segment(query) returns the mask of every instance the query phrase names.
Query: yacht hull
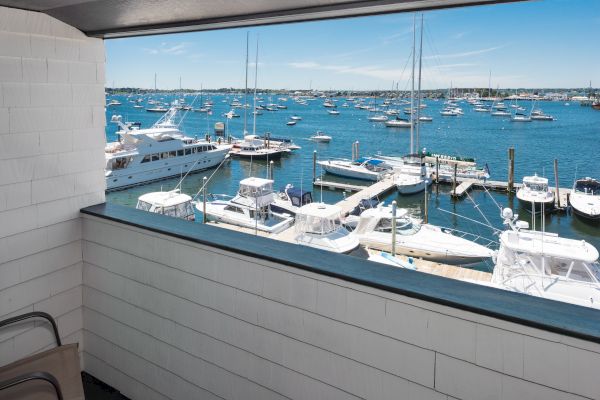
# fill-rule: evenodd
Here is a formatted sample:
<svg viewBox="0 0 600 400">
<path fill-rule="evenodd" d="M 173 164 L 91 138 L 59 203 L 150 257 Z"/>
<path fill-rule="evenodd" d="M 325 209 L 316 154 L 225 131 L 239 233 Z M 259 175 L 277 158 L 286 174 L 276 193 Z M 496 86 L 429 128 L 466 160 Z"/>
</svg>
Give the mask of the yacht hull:
<svg viewBox="0 0 600 400">
<path fill-rule="evenodd" d="M 349 178 L 362 180 L 373 181 L 375 182 L 379 180 L 380 176 L 379 174 L 365 171 L 360 171 L 352 170 L 340 167 L 333 164 L 323 163 L 318 164 L 328 173 L 334 175 Z"/>
<path fill-rule="evenodd" d="M 541 214 L 543 207 L 544 214 L 548 214 L 552 212 L 555 206 L 554 199 L 544 202 L 540 202 L 530 201 L 520 198 L 518 198 L 520 206 L 526 211 L 531 214 L 533 210 L 534 214 Z"/>
</svg>

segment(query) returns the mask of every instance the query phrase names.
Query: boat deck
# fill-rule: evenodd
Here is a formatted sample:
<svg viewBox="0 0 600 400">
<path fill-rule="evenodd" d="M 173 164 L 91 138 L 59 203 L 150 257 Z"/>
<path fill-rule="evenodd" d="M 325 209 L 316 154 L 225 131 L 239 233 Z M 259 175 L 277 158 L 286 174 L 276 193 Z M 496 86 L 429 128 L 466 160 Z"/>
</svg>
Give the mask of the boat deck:
<svg viewBox="0 0 600 400">
<path fill-rule="evenodd" d="M 450 265 L 419 259 L 413 258 L 417 271 L 453 279 L 472 282 L 480 282 L 482 283 L 491 282 L 492 273 L 463 267 Z M 408 256 L 396 255 L 396 258 L 404 262 L 408 262 Z M 379 250 L 368 249 L 369 254 L 380 254 Z"/>
</svg>

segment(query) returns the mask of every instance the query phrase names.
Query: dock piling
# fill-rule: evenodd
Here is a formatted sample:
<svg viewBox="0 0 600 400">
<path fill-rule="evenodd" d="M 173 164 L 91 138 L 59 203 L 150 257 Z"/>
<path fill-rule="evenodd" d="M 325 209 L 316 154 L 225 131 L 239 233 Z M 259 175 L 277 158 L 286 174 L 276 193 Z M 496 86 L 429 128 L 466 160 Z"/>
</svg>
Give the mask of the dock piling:
<svg viewBox="0 0 600 400">
<path fill-rule="evenodd" d="M 313 179 L 312 177 L 313 184 L 316 180 L 316 168 L 317 152 L 315 149 L 313 152 Z"/>
<path fill-rule="evenodd" d="M 558 159 L 554 159 L 554 168 L 555 186 L 555 190 L 556 200 L 558 208 L 562 207 L 561 206 L 560 196 L 559 187 L 558 168 Z"/>
<path fill-rule="evenodd" d="M 439 184 L 439 158 L 440 157 L 436 156 L 436 185 Z"/>
<path fill-rule="evenodd" d="M 272 159 L 269 164 L 269 179 L 274 180 L 274 173 L 273 169 L 274 165 L 274 161 Z"/>
<path fill-rule="evenodd" d="M 508 149 L 509 166 L 508 164 L 508 177 L 507 192 L 512 193 L 514 189 L 514 167 L 515 155 L 514 148 L 512 147 Z"/>
<path fill-rule="evenodd" d="M 424 223 L 427 224 L 428 222 L 428 191 L 426 186 L 424 193 Z"/>
<path fill-rule="evenodd" d="M 454 165 L 453 180 L 452 182 L 453 188 L 452 187 L 453 196 L 456 197 L 457 177 L 457 164 L 455 163 Z"/>
</svg>

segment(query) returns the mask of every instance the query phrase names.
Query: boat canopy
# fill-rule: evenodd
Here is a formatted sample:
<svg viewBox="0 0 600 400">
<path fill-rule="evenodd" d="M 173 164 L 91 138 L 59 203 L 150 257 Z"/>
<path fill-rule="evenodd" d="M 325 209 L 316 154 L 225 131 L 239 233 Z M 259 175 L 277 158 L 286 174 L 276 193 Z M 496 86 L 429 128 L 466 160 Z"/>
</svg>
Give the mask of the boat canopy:
<svg viewBox="0 0 600 400">
<path fill-rule="evenodd" d="M 375 159 L 371 159 L 362 157 L 357 159 L 356 158 L 355 162 L 361 164 L 369 164 L 375 166 L 379 165 L 384 164 L 384 161 L 383 160 Z"/>
<path fill-rule="evenodd" d="M 290 200 L 293 206 L 300 207 L 310 203 L 312 203 L 312 193 L 309 191 L 305 191 L 298 188 L 290 187 L 292 188 L 285 188 L 282 190 L 286 193 Z"/>
</svg>

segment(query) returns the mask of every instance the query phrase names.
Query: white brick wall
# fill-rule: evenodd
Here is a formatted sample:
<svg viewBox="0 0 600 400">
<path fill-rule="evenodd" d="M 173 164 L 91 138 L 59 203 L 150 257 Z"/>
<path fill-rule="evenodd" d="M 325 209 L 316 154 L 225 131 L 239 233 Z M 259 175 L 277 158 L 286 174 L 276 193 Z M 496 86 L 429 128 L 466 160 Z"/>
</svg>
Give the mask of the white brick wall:
<svg viewBox="0 0 600 400">
<path fill-rule="evenodd" d="M 89 372 L 100 375 L 108 364 L 111 372 L 101 376 L 132 398 L 142 389 L 173 399 L 217 396 L 229 399 L 291 398 L 296 399 L 474 399 L 600 399 L 600 386 L 595 373 L 600 367 L 600 345 L 478 315 L 219 250 L 89 216 L 83 216 L 83 304 L 85 355 Z M 157 379 L 169 376 L 168 383 Z"/>
<path fill-rule="evenodd" d="M 104 105 L 104 82 L 97 77 L 103 77 L 104 63 L 104 45 L 101 40 L 88 38 L 76 29 L 43 14 L 0 7 L 0 319 L 13 314 L 36 310 L 47 311 L 58 319 L 60 333 L 65 342 L 79 341 L 82 347 L 82 260 L 80 207 L 104 201 L 103 157 L 104 135 L 103 119 L 97 114 Z M 47 347 L 53 340 L 48 329 L 42 326 L 35 329 L 33 324 L 24 324 L 0 333 L 0 365 Z"/>
</svg>

